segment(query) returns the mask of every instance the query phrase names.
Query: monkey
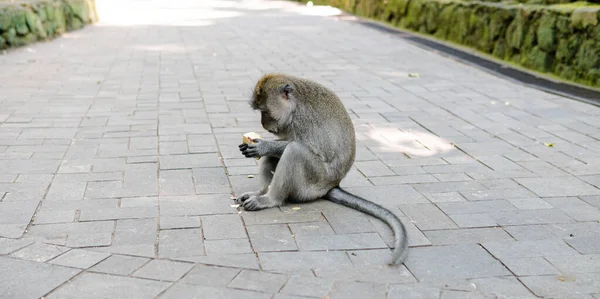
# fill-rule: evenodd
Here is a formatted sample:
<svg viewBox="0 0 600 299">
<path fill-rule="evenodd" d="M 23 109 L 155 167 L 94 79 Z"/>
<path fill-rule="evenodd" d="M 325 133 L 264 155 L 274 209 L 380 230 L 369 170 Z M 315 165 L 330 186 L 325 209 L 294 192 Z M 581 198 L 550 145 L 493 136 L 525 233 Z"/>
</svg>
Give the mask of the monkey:
<svg viewBox="0 0 600 299">
<path fill-rule="evenodd" d="M 276 140 L 254 139 L 252 144 L 240 144 L 239 149 L 246 158 L 254 158 L 261 157 L 259 168 L 259 178 L 260 190 L 242 193 L 235 201 L 245 210 L 254 211 L 281 206 L 288 202 L 308 202 L 322 198 L 354 209 L 381 219 L 391 227 L 394 233 L 395 245 L 389 265 L 403 263 L 408 247 L 406 229 L 398 217 L 384 207 L 343 190 L 339 185 L 350 170 L 355 160 L 356 150 L 355 130 L 351 118 L 339 97 L 331 90 L 319 83 L 308 79 L 280 73 L 270 73 L 260 78 L 255 85 L 249 102 L 253 111 L 260 111 L 262 128 L 276 136 Z"/>
</svg>

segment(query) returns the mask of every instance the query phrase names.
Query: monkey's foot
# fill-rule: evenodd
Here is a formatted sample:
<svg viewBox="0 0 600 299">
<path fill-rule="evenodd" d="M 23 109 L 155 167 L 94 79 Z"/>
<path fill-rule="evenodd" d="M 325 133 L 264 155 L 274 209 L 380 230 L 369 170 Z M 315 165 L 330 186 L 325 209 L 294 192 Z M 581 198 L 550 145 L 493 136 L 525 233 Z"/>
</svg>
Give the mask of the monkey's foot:
<svg viewBox="0 0 600 299">
<path fill-rule="evenodd" d="M 246 211 L 255 211 L 273 207 L 277 206 L 277 202 L 273 200 L 270 197 L 263 195 L 259 196 L 252 196 L 249 198 L 243 201 L 242 205 Z"/>
<path fill-rule="evenodd" d="M 245 201 L 251 197 L 261 195 L 260 191 L 253 191 L 251 192 L 246 192 L 239 196 L 236 200 L 236 204 L 242 205 L 244 201 Z"/>
</svg>

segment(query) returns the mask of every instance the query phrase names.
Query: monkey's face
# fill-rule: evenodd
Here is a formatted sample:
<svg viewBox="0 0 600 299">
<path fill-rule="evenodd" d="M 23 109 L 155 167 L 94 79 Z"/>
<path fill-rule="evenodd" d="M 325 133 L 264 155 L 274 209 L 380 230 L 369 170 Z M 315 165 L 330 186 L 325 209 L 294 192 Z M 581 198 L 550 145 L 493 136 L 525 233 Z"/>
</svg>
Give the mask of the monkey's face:
<svg viewBox="0 0 600 299">
<path fill-rule="evenodd" d="M 261 115 L 261 123 L 264 129 L 276 135 L 282 135 L 286 133 L 288 127 L 290 126 L 292 118 L 292 113 L 294 106 L 291 93 L 292 89 L 289 83 L 277 86 L 261 86 L 255 93 L 251 104 L 254 109 L 260 111 Z"/>
</svg>

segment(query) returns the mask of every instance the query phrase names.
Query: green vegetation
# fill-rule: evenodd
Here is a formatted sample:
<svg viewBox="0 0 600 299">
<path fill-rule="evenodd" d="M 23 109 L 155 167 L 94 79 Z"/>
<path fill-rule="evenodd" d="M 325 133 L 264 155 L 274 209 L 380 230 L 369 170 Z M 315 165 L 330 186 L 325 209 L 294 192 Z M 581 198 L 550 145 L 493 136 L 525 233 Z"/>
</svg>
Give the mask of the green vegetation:
<svg viewBox="0 0 600 299">
<path fill-rule="evenodd" d="M 94 2 L 93 0 L 45 0 L 47 1 L 7 2 L 0 2 L 0 49 L 23 46 L 38 41 L 55 37 L 67 31 L 78 29 L 97 20 Z"/>
<path fill-rule="evenodd" d="M 600 5 L 589 2 L 570 2 L 563 0 L 508 0 L 504 1 L 418 0 L 313 0 L 314 4 L 331 5 L 357 15 L 384 22 L 394 26 L 427 35 L 459 45 L 475 49 L 485 55 L 490 55 L 511 64 L 559 78 L 595 87 L 600 87 Z M 298 0 L 304 3 L 308 0 Z"/>
</svg>

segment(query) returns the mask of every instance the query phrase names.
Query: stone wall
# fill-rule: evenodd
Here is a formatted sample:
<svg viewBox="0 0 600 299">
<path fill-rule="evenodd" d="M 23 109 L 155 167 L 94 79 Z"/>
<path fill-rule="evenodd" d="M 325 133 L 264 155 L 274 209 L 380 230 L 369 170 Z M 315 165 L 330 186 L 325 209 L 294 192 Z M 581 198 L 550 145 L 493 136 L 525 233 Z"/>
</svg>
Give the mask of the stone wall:
<svg viewBox="0 0 600 299">
<path fill-rule="evenodd" d="M 385 22 L 398 27 L 418 32 L 461 45 L 469 47 L 516 65 L 564 79 L 594 87 L 600 87 L 600 6 L 585 2 L 567 3 L 551 5 L 541 5 L 484 1 L 431 0 L 312 0 L 316 4 L 325 4 L 337 7 L 354 14 Z"/>
<path fill-rule="evenodd" d="M 44 0 L 40 1 L 18 1 L 4 2 L 0 1 L 0 49 L 23 46 L 34 42 L 53 38 L 65 32 L 81 28 L 88 24 L 96 21 L 97 17 L 94 0 Z"/>
</svg>

